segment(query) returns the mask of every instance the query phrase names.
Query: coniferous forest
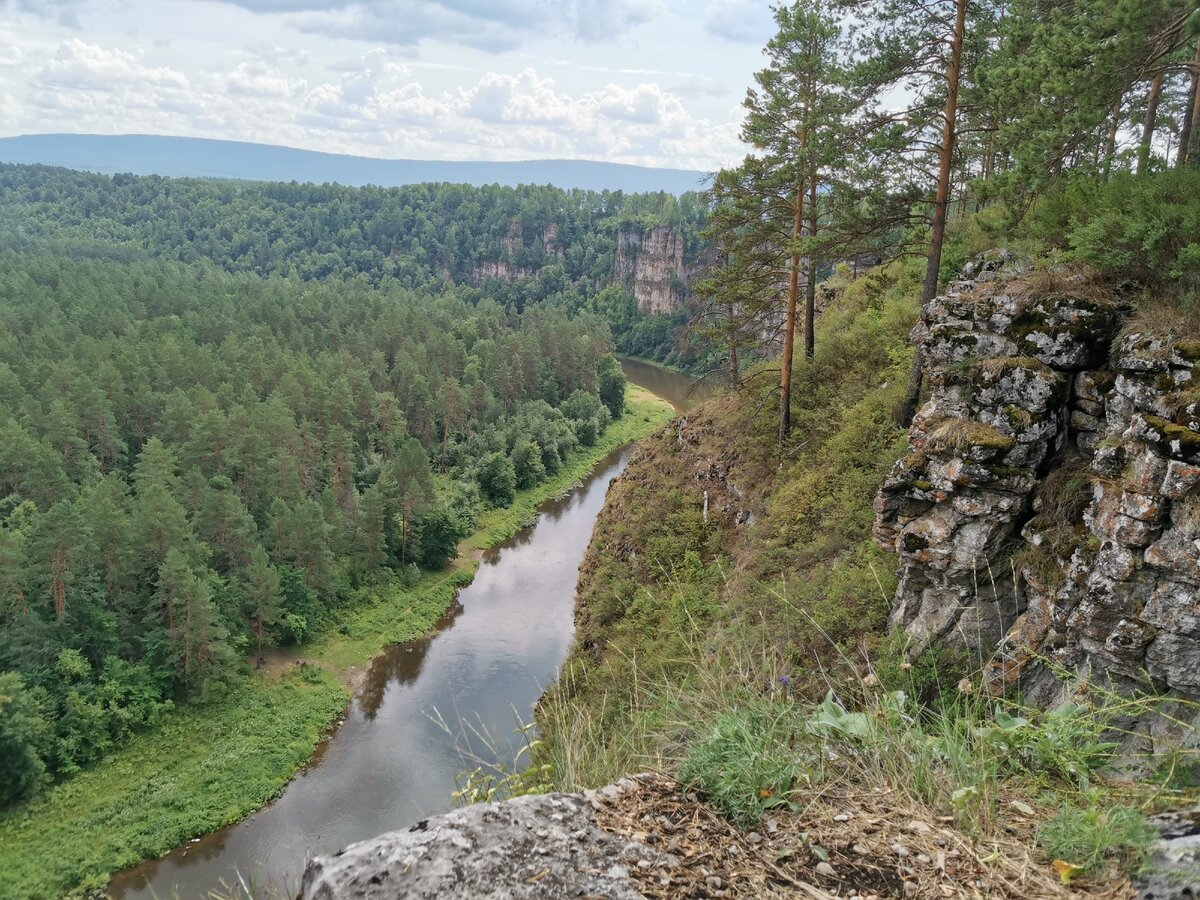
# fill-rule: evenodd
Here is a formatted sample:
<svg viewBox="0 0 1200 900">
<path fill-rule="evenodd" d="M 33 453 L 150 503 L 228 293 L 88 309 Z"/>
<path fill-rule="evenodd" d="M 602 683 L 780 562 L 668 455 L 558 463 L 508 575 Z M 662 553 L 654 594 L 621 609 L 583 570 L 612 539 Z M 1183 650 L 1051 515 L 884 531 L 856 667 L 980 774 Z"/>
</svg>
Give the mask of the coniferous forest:
<svg viewBox="0 0 1200 900">
<path fill-rule="evenodd" d="M 0 799 L 13 803 L 95 761 L 174 705 L 218 696 L 268 646 L 294 644 L 332 623 L 362 585 L 384 579 L 414 580 L 420 569 L 441 569 L 471 530 L 480 507 L 507 506 L 516 492 L 555 474 L 576 447 L 592 445 L 624 405 L 624 383 L 604 324 L 553 305 L 531 305 L 521 312 L 492 300 L 395 281 L 229 273 L 206 261 L 80 259 L 64 253 L 0 255 L 0 411 L 0 580 L 0 665 L 8 709 L 0 739 L 6 761 Z"/>
</svg>

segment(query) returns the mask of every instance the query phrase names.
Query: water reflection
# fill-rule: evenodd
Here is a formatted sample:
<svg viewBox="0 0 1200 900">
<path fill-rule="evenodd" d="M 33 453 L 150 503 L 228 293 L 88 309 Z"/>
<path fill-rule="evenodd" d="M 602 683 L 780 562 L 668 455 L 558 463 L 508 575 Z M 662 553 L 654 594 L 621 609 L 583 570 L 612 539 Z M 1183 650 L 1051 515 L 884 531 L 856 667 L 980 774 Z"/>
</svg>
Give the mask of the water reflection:
<svg viewBox="0 0 1200 900">
<path fill-rule="evenodd" d="M 358 708 L 368 720 L 374 720 L 382 703 L 389 683 L 404 684 L 415 680 L 419 675 L 429 649 L 435 637 L 450 629 L 464 608 L 457 597 L 451 606 L 436 624 L 433 634 L 420 639 L 391 646 L 374 659 L 356 697 Z"/>
<path fill-rule="evenodd" d="M 323 755 L 272 804 L 243 822 L 173 852 L 162 860 L 121 873 L 108 887 L 114 898 L 196 897 L 223 883 L 235 884 L 238 877 L 294 888 L 308 855 L 327 852 L 447 809 L 459 773 L 483 762 L 511 764 L 522 744 L 519 725 L 530 720 L 534 703 L 566 657 L 573 632 L 573 600 L 577 572 L 610 481 L 623 469 L 633 449 L 625 448 L 608 457 L 574 493 L 547 503 L 537 524 L 484 556 L 473 583 L 460 592 L 459 600 L 434 637 L 391 648 L 374 662 L 344 723 L 325 745 Z"/>
<path fill-rule="evenodd" d="M 621 368 L 630 382 L 642 387 L 672 404 L 677 412 L 686 412 L 713 392 L 714 388 L 711 384 L 695 379 L 690 376 L 635 359 L 622 357 L 620 361 Z"/>
</svg>

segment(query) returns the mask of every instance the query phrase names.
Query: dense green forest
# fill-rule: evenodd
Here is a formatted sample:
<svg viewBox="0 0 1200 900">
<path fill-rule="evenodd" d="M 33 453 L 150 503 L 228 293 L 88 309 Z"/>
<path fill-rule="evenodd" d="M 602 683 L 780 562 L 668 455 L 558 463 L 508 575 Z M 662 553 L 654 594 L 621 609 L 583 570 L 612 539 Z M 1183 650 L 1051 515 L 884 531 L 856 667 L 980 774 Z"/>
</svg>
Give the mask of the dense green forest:
<svg viewBox="0 0 1200 900">
<path fill-rule="evenodd" d="M 419 567 L 442 568 L 484 504 L 506 506 L 515 492 L 555 473 L 575 447 L 592 444 L 624 406 L 624 382 L 602 323 L 549 306 L 513 312 L 486 298 L 472 305 L 452 294 L 415 293 L 394 283 L 232 275 L 209 266 L 7 254 L 0 256 L 0 608 L 0 664 L 6 715 L 0 728 L 0 801 L 10 802 L 97 760 L 132 732 L 155 722 L 173 703 L 218 695 L 267 644 L 294 643 L 336 621 L 339 608 L 356 601 L 360 587 L 382 578 L 413 579 Z"/>
<path fill-rule="evenodd" d="M 882 682 L 914 692 L 912 723 L 927 722 L 947 661 L 907 657 L 886 633 L 893 558 L 872 543 L 869 498 L 904 447 L 926 369 L 907 339 L 918 311 L 970 255 L 1003 243 L 1045 267 L 1083 261 L 1134 297 L 1196 309 L 1200 159 L 1200 14 L 1190 0 L 802 0 L 776 9 L 777 30 L 745 103 L 745 160 L 717 174 L 709 197 L 427 185 L 388 189 L 92 175 L 34 166 L 0 166 L 0 704 L 0 804 L 12 803 L 93 763 L 177 705 L 220 698 L 268 647 L 335 630 L 375 583 L 403 584 L 446 564 L 480 512 L 555 474 L 575 447 L 593 445 L 624 407 L 624 382 L 611 350 L 691 364 L 675 344 L 690 310 L 648 319 L 614 276 L 619 232 L 665 224 L 681 234 L 690 260 L 714 249 L 692 324 L 736 389 L 696 423 L 707 464 L 678 458 L 685 439 L 665 434 L 648 446 L 669 478 L 627 479 L 608 518 L 617 549 L 586 564 L 580 619 L 589 640 L 548 709 L 545 751 L 564 787 L 596 782 L 652 761 L 681 763 L 719 713 L 750 708 L 749 738 L 711 765 L 711 794 L 764 746 L 793 773 L 798 691 L 828 689 L 827 673 L 861 649 L 878 655 Z M 723 453 L 735 458 L 754 503 L 745 531 L 721 536 L 692 492 Z M 866 279 L 843 278 L 829 315 L 819 317 L 817 282 L 842 260 L 868 254 L 891 258 Z M 977 801 L 947 777 L 924 808 L 937 817 L 959 815 Z M 993 835 L 992 800 L 1004 787 L 993 768 L 979 778 L 977 834 Z M 908 726 L 886 757 L 917 760 L 932 743 Z M 757 816 L 766 811 L 761 781 L 727 786 Z M 929 773 L 913 769 L 890 780 L 885 803 Z M 773 353 L 775 331 L 783 335 L 782 360 L 748 368 L 744 359 Z M 629 697 L 648 672 L 660 703 Z M 991 719 L 944 719 L 964 736 Z M 784 725 L 765 737 L 758 719 Z M 1071 774 L 1098 785 L 1091 767 Z"/>
<path fill-rule="evenodd" d="M 613 282 L 618 232 L 668 226 L 683 238 L 687 260 L 701 255 L 706 206 L 700 195 L 642 194 L 558 189 L 550 186 L 482 187 L 452 184 L 424 184 L 395 188 L 223 181 L 126 175 L 106 176 L 48 167 L 0 164 L 0 247 L 127 261 L 153 258 L 189 262 L 207 260 L 230 272 L 294 276 L 307 280 L 335 277 L 438 291 L 453 283 L 469 303 L 486 296 L 518 311 L 536 303 L 549 303 L 573 312 L 592 310 L 609 322 L 619 352 L 680 362 L 678 339 L 684 316 L 643 316 L 626 285 Z M 488 264 L 504 263 L 504 274 Z"/>
</svg>

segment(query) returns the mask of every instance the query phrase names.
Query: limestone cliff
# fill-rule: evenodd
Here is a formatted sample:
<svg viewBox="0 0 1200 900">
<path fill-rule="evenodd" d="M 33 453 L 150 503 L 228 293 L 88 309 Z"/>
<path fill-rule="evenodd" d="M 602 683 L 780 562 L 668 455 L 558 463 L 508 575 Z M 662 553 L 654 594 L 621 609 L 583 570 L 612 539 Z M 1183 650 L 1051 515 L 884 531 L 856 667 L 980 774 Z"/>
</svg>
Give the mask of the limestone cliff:
<svg viewBox="0 0 1200 900">
<path fill-rule="evenodd" d="M 936 640 L 986 653 L 993 687 L 1018 689 L 1042 704 L 1056 704 L 1067 689 L 1063 674 L 1124 691 L 1142 691 L 1200 700 L 1200 380 L 1194 376 L 1200 341 L 1167 324 L 1154 334 L 1123 322 L 1129 311 L 1118 298 L 1080 272 L 1029 273 L 1023 262 L 998 252 L 971 265 L 948 291 L 925 305 L 913 337 L 924 349 L 931 395 L 912 423 L 909 455 L 897 463 L 876 497 L 876 539 L 900 556 L 900 583 L 893 601 L 892 624 L 909 632 L 918 651 Z M 1185 726 L 1156 716 L 1132 723 L 1151 745 Z"/>
<path fill-rule="evenodd" d="M 616 239 L 617 243 L 613 277 L 615 282 L 624 284 L 634 296 L 642 312 L 653 315 L 673 312 L 681 306 L 694 273 L 693 268 L 685 264 L 684 238 L 665 226 L 656 226 L 647 231 L 633 227 L 619 229 Z"/>
<path fill-rule="evenodd" d="M 634 296 L 641 311 L 648 315 L 671 313 L 680 308 L 689 295 L 691 283 L 702 267 L 701 261 L 687 258 L 685 237 L 669 227 L 657 226 L 647 229 L 630 225 L 616 231 L 612 271 L 607 283 L 623 285 Z M 510 225 L 496 257 L 478 261 L 472 273 L 473 282 L 480 284 L 493 279 L 510 284 L 537 276 L 543 266 L 562 259 L 563 253 L 557 225 L 552 223 L 540 232 L 529 236 L 519 221 Z"/>
<path fill-rule="evenodd" d="M 675 868 L 677 858 L 641 840 L 612 833 L 597 825 L 597 812 L 639 788 L 644 776 L 583 793 L 522 796 L 502 802 L 482 803 L 423 820 L 410 828 L 351 845 L 335 855 L 313 858 L 307 865 L 299 895 L 302 900 L 369 900 L 398 897 L 449 900 L 579 897 L 587 896 L 634 900 L 642 896 L 631 876 L 631 870 Z"/>
<path fill-rule="evenodd" d="M 510 225 L 503 241 L 503 252 L 496 258 L 482 261 L 475 267 L 474 280 L 481 283 L 490 279 L 495 279 L 511 284 L 523 279 L 534 277 L 539 269 L 522 261 L 526 255 L 525 232 L 520 222 L 514 221 Z M 552 261 L 561 257 L 562 251 L 558 244 L 558 227 L 552 223 L 540 235 L 541 248 L 548 259 Z"/>
</svg>

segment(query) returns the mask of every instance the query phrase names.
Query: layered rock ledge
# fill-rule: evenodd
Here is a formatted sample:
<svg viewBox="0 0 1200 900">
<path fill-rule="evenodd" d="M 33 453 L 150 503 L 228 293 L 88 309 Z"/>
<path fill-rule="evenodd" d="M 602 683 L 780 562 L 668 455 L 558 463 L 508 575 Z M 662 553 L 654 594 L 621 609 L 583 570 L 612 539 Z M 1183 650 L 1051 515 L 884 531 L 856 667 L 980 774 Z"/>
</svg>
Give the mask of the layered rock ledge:
<svg viewBox="0 0 1200 900">
<path fill-rule="evenodd" d="M 1036 702 L 1051 706 L 1063 698 L 1070 680 L 1179 700 L 1158 705 L 1158 715 L 1135 716 L 1123 725 L 1141 735 L 1134 743 L 1195 743 L 1200 683 L 1200 380 L 1195 373 L 1200 341 L 1165 324 L 1161 333 L 1136 330 L 1124 323 L 1130 309 L 1081 271 L 1031 273 L 1023 262 L 1002 251 L 973 262 L 943 296 L 926 303 L 912 337 L 923 348 L 931 394 L 910 428 L 911 453 L 895 466 L 876 497 L 876 539 L 900 556 L 900 583 L 893 603 L 892 624 L 907 631 L 917 652 L 935 641 L 985 654 L 995 689 L 1017 688 Z"/>
</svg>

